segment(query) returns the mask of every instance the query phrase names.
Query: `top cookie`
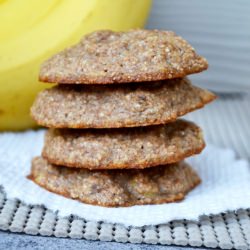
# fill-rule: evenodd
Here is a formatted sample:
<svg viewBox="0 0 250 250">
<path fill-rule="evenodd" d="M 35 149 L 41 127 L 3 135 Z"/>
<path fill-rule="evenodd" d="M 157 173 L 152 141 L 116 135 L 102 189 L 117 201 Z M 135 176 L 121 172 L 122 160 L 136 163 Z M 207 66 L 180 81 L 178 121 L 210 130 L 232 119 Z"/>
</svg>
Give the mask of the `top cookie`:
<svg viewBox="0 0 250 250">
<path fill-rule="evenodd" d="M 105 84 L 129 82 L 134 82 L 151 81 L 183 77 L 189 74 L 200 72 L 208 68 L 208 64 L 206 59 L 196 54 L 194 48 L 186 41 L 171 31 L 147 30 L 141 30 L 137 29 L 126 32 L 116 32 L 104 30 L 102 31 L 97 31 L 85 36 L 78 44 L 55 55 L 43 63 L 40 71 L 39 80 L 45 82 L 57 83 L 88 84 Z"/>
</svg>

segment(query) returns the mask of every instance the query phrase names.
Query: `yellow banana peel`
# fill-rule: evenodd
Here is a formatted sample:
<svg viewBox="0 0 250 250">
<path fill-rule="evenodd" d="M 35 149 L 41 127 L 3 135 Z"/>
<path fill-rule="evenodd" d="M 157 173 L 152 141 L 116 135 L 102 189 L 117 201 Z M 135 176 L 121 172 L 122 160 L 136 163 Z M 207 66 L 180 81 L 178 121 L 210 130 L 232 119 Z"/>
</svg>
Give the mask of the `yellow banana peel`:
<svg viewBox="0 0 250 250">
<path fill-rule="evenodd" d="M 51 85 L 37 82 L 40 64 L 47 58 L 66 47 L 78 42 L 83 35 L 92 31 L 100 29 L 122 30 L 143 27 L 145 21 L 149 12 L 151 0 L 45 0 L 41 1 L 37 0 L 0 0 L 0 131 L 7 130 L 19 130 L 34 127 L 35 123 L 30 119 L 29 110 L 36 95 L 39 91 Z"/>
</svg>

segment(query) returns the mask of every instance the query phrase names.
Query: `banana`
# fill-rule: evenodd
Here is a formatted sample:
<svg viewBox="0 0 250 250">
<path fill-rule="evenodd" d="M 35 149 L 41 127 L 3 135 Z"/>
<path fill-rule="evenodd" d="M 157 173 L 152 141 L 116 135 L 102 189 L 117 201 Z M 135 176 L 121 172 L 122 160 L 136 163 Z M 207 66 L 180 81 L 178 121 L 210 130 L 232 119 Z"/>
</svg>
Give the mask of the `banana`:
<svg viewBox="0 0 250 250">
<path fill-rule="evenodd" d="M 34 0 L 0 0 L 0 109 L 0 130 L 21 130 L 35 127 L 35 123 L 31 119 L 29 115 L 29 109 L 37 93 L 41 90 L 51 85 L 37 82 L 40 64 L 49 57 L 62 49 L 78 42 L 83 35 L 94 30 L 102 29 L 123 30 L 134 28 L 143 27 L 151 5 L 151 0 L 46 0 L 40 1 Z"/>
</svg>

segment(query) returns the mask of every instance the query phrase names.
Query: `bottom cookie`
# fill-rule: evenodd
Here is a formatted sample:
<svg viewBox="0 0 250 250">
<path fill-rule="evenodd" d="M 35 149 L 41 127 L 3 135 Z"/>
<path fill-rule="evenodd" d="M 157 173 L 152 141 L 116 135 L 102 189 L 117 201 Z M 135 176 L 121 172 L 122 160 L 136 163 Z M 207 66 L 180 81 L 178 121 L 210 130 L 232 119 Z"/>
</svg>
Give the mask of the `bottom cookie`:
<svg viewBox="0 0 250 250">
<path fill-rule="evenodd" d="M 178 201 L 183 199 L 188 192 L 200 183 L 200 179 L 196 172 L 187 164 L 184 162 L 144 169 L 115 170 L 93 171 L 86 169 L 77 169 L 58 166 L 49 163 L 41 157 L 37 157 L 33 159 L 31 173 L 28 178 L 49 191 L 62 195 L 69 198 L 76 199 L 82 202 L 94 205 L 106 206 L 110 207 L 165 203 Z"/>
</svg>

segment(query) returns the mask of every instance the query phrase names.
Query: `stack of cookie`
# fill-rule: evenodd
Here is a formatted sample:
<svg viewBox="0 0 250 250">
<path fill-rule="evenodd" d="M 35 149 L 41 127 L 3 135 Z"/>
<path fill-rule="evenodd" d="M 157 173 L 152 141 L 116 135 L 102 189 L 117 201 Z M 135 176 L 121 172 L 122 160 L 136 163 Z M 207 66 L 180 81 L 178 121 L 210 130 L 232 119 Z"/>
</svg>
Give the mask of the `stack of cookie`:
<svg viewBox="0 0 250 250">
<path fill-rule="evenodd" d="M 197 73 L 207 68 L 207 63 L 205 59 L 195 53 L 194 49 L 184 40 L 172 32 L 152 30 L 134 30 L 127 32 L 97 31 L 86 36 L 76 45 L 57 54 L 43 64 L 40 73 L 40 80 L 45 82 L 58 83 L 58 85 L 43 91 L 39 94 L 32 107 L 31 112 L 32 116 L 38 124 L 49 127 L 45 140 L 42 156 L 33 159 L 30 177 L 34 182 L 50 191 L 87 203 L 105 206 L 127 206 L 141 204 L 154 204 L 177 201 L 183 199 L 186 193 L 198 184 L 200 180 L 196 172 L 182 160 L 187 157 L 201 152 L 205 145 L 200 128 L 193 123 L 176 118 L 201 107 L 215 98 L 213 94 L 206 90 L 193 86 L 185 76 L 192 73 Z"/>
</svg>

